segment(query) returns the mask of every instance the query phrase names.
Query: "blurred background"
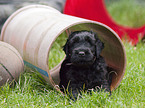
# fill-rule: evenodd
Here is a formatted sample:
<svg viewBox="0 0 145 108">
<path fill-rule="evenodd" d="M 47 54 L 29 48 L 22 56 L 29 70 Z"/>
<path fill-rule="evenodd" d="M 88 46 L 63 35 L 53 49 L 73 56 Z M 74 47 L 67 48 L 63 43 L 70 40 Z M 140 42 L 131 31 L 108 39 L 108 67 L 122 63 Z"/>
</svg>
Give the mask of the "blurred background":
<svg viewBox="0 0 145 108">
<path fill-rule="evenodd" d="M 111 17 L 119 24 L 126 26 L 135 27 L 139 27 L 145 24 L 145 0 L 105 0 L 106 6 L 107 9 Z M 13 12 L 22 7 L 27 5 L 34 4 L 41 4 L 50 6 L 55 8 L 61 12 L 63 12 L 63 10 L 65 3 L 66 0 L 0 0 L 0 32 L 3 25 L 6 20 Z"/>
</svg>

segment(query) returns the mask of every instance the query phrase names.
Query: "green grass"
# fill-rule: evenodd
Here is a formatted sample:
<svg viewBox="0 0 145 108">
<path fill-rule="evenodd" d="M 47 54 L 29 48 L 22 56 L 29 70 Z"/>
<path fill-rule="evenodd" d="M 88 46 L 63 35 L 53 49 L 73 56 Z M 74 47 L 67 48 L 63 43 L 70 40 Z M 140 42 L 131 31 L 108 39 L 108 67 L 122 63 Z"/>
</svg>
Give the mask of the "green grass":
<svg viewBox="0 0 145 108">
<path fill-rule="evenodd" d="M 130 108 L 144 108 L 145 104 L 145 44 L 140 43 L 135 47 L 124 41 L 124 45 L 126 50 L 127 60 L 127 66 L 125 74 L 123 79 L 119 86 L 116 90 L 112 92 L 112 96 L 109 97 L 107 93 L 99 92 L 93 92 L 92 95 L 87 94 L 83 94 L 81 99 L 79 99 L 75 102 L 71 101 L 67 96 L 63 96 L 63 95 L 52 88 L 50 88 L 43 78 L 36 70 L 26 67 L 25 68 L 25 72 L 20 77 L 18 81 L 14 85 L 10 86 L 10 84 L 6 84 L 2 87 L 0 89 L 0 108 L 51 108 L 55 107 L 60 108 L 60 107 L 65 108 L 63 107 L 77 108 L 81 107 L 82 108 L 90 108 L 94 107 L 94 108 L 98 107 L 109 108 L 121 108 L 125 107 Z M 64 38 L 62 37 L 63 38 L 58 38 L 53 47 L 52 48 L 51 53 L 49 57 L 49 61 L 50 67 L 51 69 L 53 67 L 63 59 L 64 55 L 65 54 L 61 51 L 63 50 L 57 50 L 60 49 L 64 44 Z M 126 25 L 131 26 L 128 22 L 133 23 L 138 22 L 138 17 L 135 21 L 135 18 L 136 14 L 132 14 L 132 17 L 134 17 L 134 21 L 132 22 L 126 15 L 126 21 L 120 18 L 125 17 L 123 13 L 118 14 L 121 17 L 119 18 L 113 14 L 113 17 L 119 22 L 120 21 L 125 22 L 121 24 L 128 24 Z M 114 7 L 114 4 L 109 4 L 108 7 L 110 14 L 116 11 L 122 6 L 127 6 L 125 5 L 126 4 L 122 5 L 124 2 L 124 0 L 118 4 L 118 7 Z M 126 1 L 128 4 L 129 2 L 128 6 L 133 5 L 137 8 L 136 4 L 131 4 L 134 2 Z M 144 19 L 142 16 L 140 20 L 145 21 L 145 17 Z M 138 26 L 143 24 L 141 23 L 136 23 L 138 24 Z M 134 11 L 134 8 L 132 8 L 132 11 Z M 139 12 L 143 10 L 138 10 Z M 112 10 L 109 9 L 111 8 Z M 145 13 L 145 8 L 144 11 Z"/>
<path fill-rule="evenodd" d="M 109 13 L 113 20 L 117 23 L 124 26 L 137 27 L 141 27 L 139 26 L 145 25 L 145 0 L 144 2 L 142 1 L 141 3 L 141 0 L 116 0 L 116 2 L 110 3 L 108 1 L 107 5 L 108 3 L 107 8 Z"/>
<path fill-rule="evenodd" d="M 119 108 L 126 107 L 133 108 L 131 107 L 138 108 L 143 108 L 145 104 L 145 83 L 144 85 L 145 79 L 145 55 L 144 57 L 145 49 L 145 45 L 141 44 L 139 44 L 135 47 L 134 47 L 129 44 L 124 42 L 125 47 L 127 55 L 127 66 L 124 78 L 118 88 L 114 91 L 113 90 L 112 96 L 109 97 L 107 93 L 103 93 L 103 92 L 100 93 L 94 92 L 91 96 L 87 94 L 83 94 L 82 98 L 75 102 L 73 102 L 65 96 L 64 96 L 55 90 L 49 87 L 47 84 L 39 74 L 34 70 L 29 68 L 25 68 L 25 73 L 21 75 L 20 79 L 19 80 L 15 85 L 16 86 L 9 87 L 8 83 L 0 89 L 0 107 L 6 108 L 7 107 L 16 107 L 14 108 L 22 107 L 30 107 L 28 108 L 36 107 L 40 108 L 45 107 L 65 107 L 63 106 L 70 107 L 83 107 L 87 108 L 92 107 L 106 107 L 110 108 L 111 107 L 115 107 Z"/>
<path fill-rule="evenodd" d="M 63 50 L 63 47 L 66 42 L 67 38 L 67 36 L 66 32 L 63 32 L 55 41 L 52 46 L 49 54 L 49 61 L 48 59 L 49 69 L 50 69 L 54 68 L 57 64 L 61 62 L 65 56 L 65 54 Z"/>
</svg>

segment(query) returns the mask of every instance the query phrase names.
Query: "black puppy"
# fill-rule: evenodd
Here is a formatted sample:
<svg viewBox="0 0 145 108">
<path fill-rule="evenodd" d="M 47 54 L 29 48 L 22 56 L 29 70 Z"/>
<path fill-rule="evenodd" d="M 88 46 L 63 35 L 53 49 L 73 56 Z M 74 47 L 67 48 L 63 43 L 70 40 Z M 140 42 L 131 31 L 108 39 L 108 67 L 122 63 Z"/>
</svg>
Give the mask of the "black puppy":
<svg viewBox="0 0 145 108">
<path fill-rule="evenodd" d="M 72 33 L 71 33 L 64 47 L 64 52 L 66 53 L 66 57 L 61 66 L 60 73 L 60 83 L 59 85 L 61 89 L 61 91 L 68 90 L 68 93 L 73 95 L 74 98 L 76 98 L 79 92 L 82 90 L 94 89 L 95 91 L 98 87 L 98 89 L 102 89 L 106 91 L 110 92 L 110 88 L 107 77 L 108 72 L 107 71 L 107 66 L 103 58 L 100 54 L 104 46 L 103 42 L 100 41 L 97 36 L 94 32 L 88 31 L 76 31 Z"/>
</svg>

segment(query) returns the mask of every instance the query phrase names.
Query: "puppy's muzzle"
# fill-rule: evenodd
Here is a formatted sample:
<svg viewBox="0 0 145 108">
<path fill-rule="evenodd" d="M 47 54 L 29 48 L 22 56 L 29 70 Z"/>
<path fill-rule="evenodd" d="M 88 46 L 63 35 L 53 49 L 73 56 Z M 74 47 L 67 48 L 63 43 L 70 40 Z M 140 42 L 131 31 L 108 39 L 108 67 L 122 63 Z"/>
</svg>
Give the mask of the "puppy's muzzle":
<svg viewBox="0 0 145 108">
<path fill-rule="evenodd" d="M 73 50 L 71 57 L 71 62 L 75 65 L 79 66 L 90 65 L 94 62 L 94 57 L 95 57 L 91 50 L 88 48 L 77 48 Z"/>
<path fill-rule="evenodd" d="M 80 56 L 85 56 L 85 52 L 83 51 L 81 51 L 77 54 Z"/>
<path fill-rule="evenodd" d="M 91 52 L 90 53 L 89 49 L 75 49 L 75 55 L 77 55 L 79 57 L 84 57 L 90 54 Z"/>
</svg>

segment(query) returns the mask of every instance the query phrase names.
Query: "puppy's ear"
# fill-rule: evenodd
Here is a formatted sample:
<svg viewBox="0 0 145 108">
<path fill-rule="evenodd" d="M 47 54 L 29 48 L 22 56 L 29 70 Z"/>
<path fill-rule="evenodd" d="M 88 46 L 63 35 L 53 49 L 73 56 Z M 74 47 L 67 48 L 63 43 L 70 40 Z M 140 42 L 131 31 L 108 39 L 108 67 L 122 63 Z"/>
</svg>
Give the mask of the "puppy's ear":
<svg viewBox="0 0 145 108">
<path fill-rule="evenodd" d="M 69 54 L 68 41 L 68 39 L 66 43 L 63 47 L 63 51 L 64 51 L 67 57 Z"/>
<path fill-rule="evenodd" d="M 104 48 L 104 44 L 101 40 L 96 37 L 96 45 L 95 43 L 96 49 L 96 57 L 98 58 L 101 53 L 101 52 Z"/>
</svg>

